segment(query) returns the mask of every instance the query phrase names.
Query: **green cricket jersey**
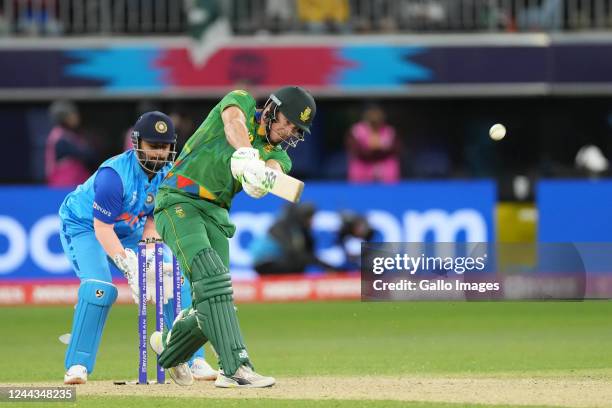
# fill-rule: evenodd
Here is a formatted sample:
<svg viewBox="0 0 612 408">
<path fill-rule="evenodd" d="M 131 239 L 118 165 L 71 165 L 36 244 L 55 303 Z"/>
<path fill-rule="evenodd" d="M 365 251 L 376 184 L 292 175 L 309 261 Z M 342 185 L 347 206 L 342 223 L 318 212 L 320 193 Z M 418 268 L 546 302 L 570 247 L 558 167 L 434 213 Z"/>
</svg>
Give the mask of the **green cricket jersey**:
<svg viewBox="0 0 612 408">
<path fill-rule="evenodd" d="M 248 92 L 241 90 L 234 90 L 226 95 L 212 110 L 204 121 L 187 142 L 171 170 L 161 186 L 160 191 L 177 190 L 192 197 L 212 202 L 224 208 L 229 209 L 233 198 L 242 188 L 241 184 L 233 178 L 230 168 L 230 159 L 235 150 L 227 141 L 221 114 L 226 107 L 235 106 L 241 109 L 246 118 L 250 141 L 253 147 L 258 150 L 262 160 L 275 159 L 287 174 L 291 168 L 291 160 L 285 151 L 278 146 L 273 146 L 267 142 L 264 129 L 260 129 L 256 119 L 256 101 Z"/>
</svg>

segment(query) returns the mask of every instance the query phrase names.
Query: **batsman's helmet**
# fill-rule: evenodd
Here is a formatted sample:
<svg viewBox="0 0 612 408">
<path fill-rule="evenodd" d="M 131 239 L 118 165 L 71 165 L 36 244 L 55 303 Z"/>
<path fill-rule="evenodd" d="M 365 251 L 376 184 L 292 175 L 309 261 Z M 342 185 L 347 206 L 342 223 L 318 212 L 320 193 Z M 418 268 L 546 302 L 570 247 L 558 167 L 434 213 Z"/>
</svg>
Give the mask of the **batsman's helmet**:
<svg viewBox="0 0 612 408">
<path fill-rule="evenodd" d="M 166 114 L 158 111 L 153 111 L 142 114 L 133 127 L 131 136 L 133 148 L 136 153 L 140 165 L 147 171 L 152 173 L 156 173 L 167 164 L 173 162 L 176 155 L 176 145 L 177 137 L 173 122 Z M 152 144 L 170 144 L 170 151 L 166 159 L 152 159 L 146 155 L 147 150 L 142 149 L 141 142 L 143 140 Z"/>
<path fill-rule="evenodd" d="M 316 104 L 312 95 L 303 88 L 298 86 L 287 86 L 277 90 L 271 94 L 265 106 L 271 105 L 270 114 L 266 127 L 267 135 L 269 138 L 271 124 L 277 120 L 277 112 L 280 111 L 286 116 L 288 120 L 298 128 L 298 132 L 291 136 L 281 142 L 285 147 L 296 147 L 297 143 L 304 140 L 304 133 L 310 133 L 310 127 L 316 114 Z"/>
</svg>

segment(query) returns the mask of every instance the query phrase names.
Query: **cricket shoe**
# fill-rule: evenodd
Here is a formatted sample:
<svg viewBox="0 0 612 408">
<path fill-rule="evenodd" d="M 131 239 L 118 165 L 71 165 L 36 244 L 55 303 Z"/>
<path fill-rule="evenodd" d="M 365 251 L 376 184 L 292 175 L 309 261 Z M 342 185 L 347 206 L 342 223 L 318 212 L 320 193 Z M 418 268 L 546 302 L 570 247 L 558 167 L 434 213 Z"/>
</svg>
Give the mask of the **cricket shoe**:
<svg viewBox="0 0 612 408">
<path fill-rule="evenodd" d="M 256 373 L 253 369 L 243 364 L 234 374 L 233 376 L 225 375 L 221 369 L 215 382 L 215 386 L 221 388 L 259 388 L 270 387 L 275 384 L 275 379 L 272 377 L 266 377 Z"/>
<path fill-rule="evenodd" d="M 187 363 L 182 363 L 174 367 L 166 368 L 165 370 L 172 379 L 177 385 L 184 386 L 191 386 L 194 382 L 194 378 L 190 369 Z M 164 346 L 161 332 L 155 330 L 150 338 L 150 344 L 152 349 L 159 355 L 163 352 Z"/>
<path fill-rule="evenodd" d="M 85 384 L 87 381 L 87 370 L 85 366 L 79 365 L 74 365 L 69 368 L 65 374 L 64 379 L 64 384 L 68 385 Z"/>
<path fill-rule="evenodd" d="M 203 358 L 198 357 L 193 360 L 191 367 L 191 371 L 194 379 L 200 381 L 212 381 L 216 380 L 217 376 L 217 371 L 212 368 Z"/>
</svg>

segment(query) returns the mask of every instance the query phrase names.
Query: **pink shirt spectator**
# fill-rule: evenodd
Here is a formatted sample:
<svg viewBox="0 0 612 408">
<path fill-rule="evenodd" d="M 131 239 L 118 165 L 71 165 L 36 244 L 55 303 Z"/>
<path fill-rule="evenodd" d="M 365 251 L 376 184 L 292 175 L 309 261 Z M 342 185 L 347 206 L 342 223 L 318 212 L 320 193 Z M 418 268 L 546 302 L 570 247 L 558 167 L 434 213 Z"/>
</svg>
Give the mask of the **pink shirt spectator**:
<svg viewBox="0 0 612 408">
<path fill-rule="evenodd" d="M 84 182 L 91 174 L 85 162 L 77 156 L 66 150 L 66 146 L 69 146 L 67 150 L 76 149 L 85 151 L 88 147 L 86 142 L 83 137 L 70 130 L 57 125 L 52 129 L 46 142 L 45 155 L 45 169 L 47 185 L 54 187 L 74 187 Z M 58 152 L 63 149 L 63 153 Z"/>
<path fill-rule="evenodd" d="M 394 183 L 400 180 L 399 142 L 397 138 L 393 127 L 383 123 L 384 115 L 379 108 L 375 107 L 366 111 L 365 120 L 354 125 L 350 131 L 347 144 L 349 153 L 348 176 L 350 182 L 373 182 L 380 181 L 386 183 Z"/>
</svg>

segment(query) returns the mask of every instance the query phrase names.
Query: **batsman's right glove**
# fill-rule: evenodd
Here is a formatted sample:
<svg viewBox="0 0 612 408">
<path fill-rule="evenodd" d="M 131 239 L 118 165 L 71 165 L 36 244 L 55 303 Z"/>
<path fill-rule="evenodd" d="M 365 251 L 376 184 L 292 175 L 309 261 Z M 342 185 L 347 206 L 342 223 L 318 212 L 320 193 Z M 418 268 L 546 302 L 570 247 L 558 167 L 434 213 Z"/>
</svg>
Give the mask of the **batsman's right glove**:
<svg viewBox="0 0 612 408">
<path fill-rule="evenodd" d="M 258 163 L 250 163 L 245 167 L 243 175 L 242 186 L 245 192 L 250 196 L 257 199 L 266 195 L 269 191 L 264 187 L 265 173 L 265 165 L 263 161 L 258 161 Z"/>
</svg>

